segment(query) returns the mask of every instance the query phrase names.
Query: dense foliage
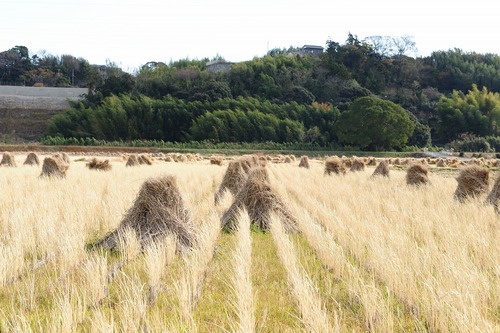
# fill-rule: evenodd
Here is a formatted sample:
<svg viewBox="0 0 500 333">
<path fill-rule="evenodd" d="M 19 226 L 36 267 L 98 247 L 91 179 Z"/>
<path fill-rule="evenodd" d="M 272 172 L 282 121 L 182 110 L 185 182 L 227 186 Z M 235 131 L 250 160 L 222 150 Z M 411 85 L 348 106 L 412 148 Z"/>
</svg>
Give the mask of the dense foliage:
<svg viewBox="0 0 500 333">
<path fill-rule="evenodd" d="M 85 86 L 91 88 L 85 99 L 51 121 L 49 134 L 53 136 L 115 140 L 130 140 L 141 139 L 185 142 L 189 140 L 210 140 L 214 142 L 266 141 L 270 140 L 280 142 L 295 141 L 323 146 L 344 143 L 371 150 L 377 147 L 401 149 L 405 144 L 420 147 L 432 144 L 446 144 L 466 134 L 472 134 L 479 137 L 499 135 L 500 56 L 493 54 L 478 54 L 457 49 L 433 52 L 429 57 L 411 57 L 417 46 L 409 36 L 398 37 L 374 36 L 361 40 L 350 33 L 344 44 L 328 39 L 325 52 L 317 56 L 301 54 L 299 49 L 274 49 L 262 57 L 239 63 L 229 63 L 222 58 L 195 60 L 184 59 L 167 64 L 160 62 L 148 62 L 133 74 L 125 73 L 111 63 L 106 66 L 93 66 L 84 60 L 65 55 L 61 57 L 30 55 L 26 47 L 17 46 L 0 54 L 0 81 L 51 86 Z M 355 130 L 356 126 L 344 127 L 347 118 L 353 111 L 352 103 L 359 99 L 375 101 L 374 97 L 397 104 L 408 112 L 414 129 L 412 135 L 404 135 L 406 139 L 390 143 L 382 134 L 397 127 L 389 127 L 373 133 L 379 138 L 346 139 L 360 133 L 348 134 L 347 129 Z M 358 121 L 367 122 L 372 113 L 368 110 L 361 110 Z M 223 68 L 216 71 L 210 69 L 214 64 Z M 392 108 L 392 104 L 384 104 L 383 108 Z M 390 133 L 390 136 L 397 137 L 399 133 Z"/>
<path fill-rule="evenodd" d="M 377 150 L 375 151 L 397 148 L 402 148 L 407 142 L 409 137 L 413 134 L 415 127 L 415 123 L 408 114 L 402 107 L 391 102 L 374 97 L 362 97 L 351 103 L 348 110 L 342 113 L 336 125 L 337 129 L 337 134 L 341 142 L 358 147 L 362 149 Z"/>
</svg>

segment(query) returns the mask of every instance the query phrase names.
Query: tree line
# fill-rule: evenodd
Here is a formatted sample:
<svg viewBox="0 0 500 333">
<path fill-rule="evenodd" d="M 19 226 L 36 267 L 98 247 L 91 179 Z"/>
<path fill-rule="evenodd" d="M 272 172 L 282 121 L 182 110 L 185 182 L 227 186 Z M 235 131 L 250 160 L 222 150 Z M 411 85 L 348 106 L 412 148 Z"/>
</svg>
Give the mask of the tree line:
<svg viewBox="0 0 500 333">
<path fill-rule="evenodd" d="M 250 141 L 303 142 L 319 145 L 348 145 L 362 149 L 402 149 L 406 144 L 419 147 L 431 144 L 445 144 L 467 136 L 497 136 L 499 131 L 500 56 L 493 54 L 479 54 L 460 50 L 436 51 L 426 57 L 410 57 L 416 46 L 409 36 L 397 37 L 375 36 L 362 40 L 350 33 L 344 43 L 328 40 L 325 51 L 318 57 L 298 54 L 285 49 L 273 49 L 264 56 L 247 61 L 230 65 L 227 71 L 215 73 L 208 70 L 206 66 L 209 61 L 225 62 L 223 58 L 195 60 L 185 59 L 169 63 L 148 62 L 133 74 L 126 73 L 114 66 L 104 74 L 88 69 L 93 67 L 80 58 L 79 70 L 70 66 L 69 56 L 57 57 L 51 72 L 59 71 L 71 83 L 70 77 L 76 71 L 79 84 L 90 88 L 89 93 L 81 103 L 72 104 L 71 109 L 51 120 L 49 135 L 54 135 L 115 140 L 151 139 L 183 142 L 187 140 L 211 140 L 215 142 L 245 142 Z M 17 47 L 0 54 L 0 76 L 25 79 L 51 61 L 27 57 L 27 49 Z M 20 68 L 26 68 L 25 72 L 2 66 L 7 52 L 10 58 L 17 54 Z M 366 124 L 376 124 L 382 119 L 388 127 L 369 133 Z M 406 129 L 399 139 L 397 132 L 402 128 Z M 391 110 L 387 115 L 379 110 Z"/>
</svg>

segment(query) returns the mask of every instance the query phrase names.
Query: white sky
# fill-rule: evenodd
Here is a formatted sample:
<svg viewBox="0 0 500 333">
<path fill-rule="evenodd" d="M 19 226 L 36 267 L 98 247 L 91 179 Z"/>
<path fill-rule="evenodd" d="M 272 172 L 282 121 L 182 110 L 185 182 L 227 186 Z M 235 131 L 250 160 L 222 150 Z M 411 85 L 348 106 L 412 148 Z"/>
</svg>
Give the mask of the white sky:
<svg viewBox="0 0 500 333">
<path fill-rule="evenodd" d="M 329 38 L 343 44 L 349 31 L 362 39 L 369 36 L 382 35 L 395 37 L 405 35 L 413 36 L 420 55 L 425 56 L 436 50 L 446 50 L 456 47 L 466 51 L 500 54 L 498 15 L 500 7 L 500 0 L 457 1 L 441 0 L 330 0 L 266 0 L 163 0 L 0 0 L 0 51 L 5 51 L 16 45 L 24 45 L 33 53 L 40 54 L 42 50 L 54 55 L 68 54 L 87 59 L 90 63 L 105 64 L 107 59 L 116 63 L 125 70 L 132 71 L 149 61 L 162 61 L 167 63 L 171 60 L 212 58 L 219 54 L 229 61 L 235 62 L 249 60 L 256 56 L 263 56 L 269 49 L 310 44 L 325 46 Z"/>
</svg>

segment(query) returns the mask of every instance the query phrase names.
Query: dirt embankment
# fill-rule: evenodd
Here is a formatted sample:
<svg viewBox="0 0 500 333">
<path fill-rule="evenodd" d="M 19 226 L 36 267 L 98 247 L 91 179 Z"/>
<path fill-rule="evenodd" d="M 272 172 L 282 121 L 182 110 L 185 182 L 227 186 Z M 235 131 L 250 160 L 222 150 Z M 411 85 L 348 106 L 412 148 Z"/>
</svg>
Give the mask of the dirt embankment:
<svg viewBox="0 0 500 333">
<path fill-rule="evenodd" d="M 75 100 L 79 99 L 81 95 L 87 92 L 87 88 L 44 88 L 24 87 L 0 86 L 0 137 L 6 137 L 12 140 L 31 141 L 37 140 L 46 134 L 48 122 L 52 116 L 68 108 L 69 106 L 68 100 Z"/>
</svg>

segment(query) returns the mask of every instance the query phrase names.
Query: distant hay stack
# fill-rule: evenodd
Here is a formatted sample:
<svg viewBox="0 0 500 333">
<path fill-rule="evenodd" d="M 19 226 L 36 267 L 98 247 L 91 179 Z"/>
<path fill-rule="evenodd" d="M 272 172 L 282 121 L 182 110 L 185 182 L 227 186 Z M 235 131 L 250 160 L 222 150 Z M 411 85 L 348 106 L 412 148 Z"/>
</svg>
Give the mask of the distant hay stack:
<svg viewBox="0 0 500 333">
<path fill-rule="evenodd" d="M 65 163 L 69 165 L 71 162 L 71 161 L 68 154 L 64 152 L 60 152 L 53 155 L 54 158 L 57 158 L 61 160 Z"/>
<path fill-rule="evenodd" d="M 2 159 L 0 162 L 0 166 L 11 167 L 17 167 L 17 163 L 16 163 L 14 155 L 8 152 L 5 152 L 2 157 Z"/>
<path fill-rule="evenodd" d="M 266 169 L 260 167 L 253 169 L 245 183 L 236 196 L 233 203 L 230 207 L 224 214 L 222 218 L 222 227 L 232 230 L 235 226 L 235 220 L 238 214 L 241 209 L 246 209 L 250 217 L 252 224 L 263 230 L 269 230 L 269 221 L 272 213 L 276 213 L 280 218 L 284 226 L 286 232 L 298 232 L 296 219 L 293 217 L 277 194 L 273 192 L 270 186 Z"/>
<path fill-rule="evenodd" d="M 212 165 L 216 165 L 221 166 L 223 164 L 223 160 L 224 160 L 223 156 L 216 155 L 212 155 L 210 158 L 210 164 Z"/>
<path fill-rule="evenodd" d="M 168 155 L 163 159 L 167 162 L 175 162 L 174 158 L 171 156 Z"/>
<path fill-rule="evenodd" d="M 309 169 L 310 167 L 309 163 L 309 159 L 308 156 L 303 156 L 300 158 L 299 167 L 301 167 Z"/>
<path fill-rule="evenodd" d="M 429 178 L 428 177 L 428 167 L 425 165 L 418 163 L 414 163 L 416 164 L 412 164 L 407 168 L 406 179 L 406 183 L 409 185 L 416 185 L 416 186 L 429 184 L 430 182 Z"/>
<path fill-rule="evenodd" d="M 226 189 L 234 195 L 236 195 L 243 185 L 246 180 L 248 176 L 243 167 L 246 164 L 241 160 L 234 160 L 229 163 L 225 173 L 223 179 L 215 196 L 215 203 L 218 203 L 220 199 L 223 195 Z"/>
<path fill-rule="evenodd" d="M 438 159 L 436 163 L 436 167 L 448 167 L 448 165 L 444 159 L 440 158 L 441 159 Z"/>
<path fill-rule="evenodd" d="M 27 156 L 23 164 L 24 165 L 32 166 L 36 166 L 40 165 L 40 161 L 38 156 L 36 153 L 30 152 Z"/>
<path fill-rule="evenodd" d="M 139 166 L 140 164 L 139 159 L 137 154 L 133 154 L 129 156 L 126 163 L 126 167 L 128 167 Z"/>
<path fill-rule="evenodd" d="M 499 202 L 500 198 L 500 175 L 496 180 L 491 191 L 487 197 L 486 202 L 492 205 L 493 205 L 494 209 L 497 214 L 500 214 Z"/>
<path fill-rule="evenodd" d="M 456 179 L 458 183 L 454 195 L 455 199 L 460 202 L 464 202 L 468 198 L 475 197 L 488 192 L 489 186 L 489 170 L 483 167 L 475 165 L 471 165 L 461 170 L 457 178 Z"/>
<path fill-rule="evenodd" d="M 292 163 L 292 158 L 290 156 L 286 156 L 284 159 L 284 163 Z"/>
<path fill-rule="evenodd" d="M 137 156 L 139 164 L 142 165 L 152 165 L 153 163 L 152 159 L 149 155 L 145 154 L 141 154 Z"/>
<path fill-rule="evenodd" d="M 375 169 L 371 176 L 371 178 L 374 178 L 378 176 L 389 177 L 389 173 L 390 171 L 388 162 L 384 160 L 382 160 Z"/>
<path fill-rule="evenodd" d="M 104 171 L 109 171 L 112 169 L 112 165 L 111 165 L 109 160 L 108 159 L 104 160 L 100 160 L 94 157 L 85 165 L 91 170 Z"/>
<path fill-rule="evenodd" d="M 351 164 L 350 171 L 355 172 L 360 171 L 364 171 L 365 169 L 365 164 L 363 160 L 358 158 L 354 158 L 356 159 L 353 159 Z"/>
<path fill-rule="evenodd" d="M 373 157 L 369 157 L 367 162 L 366 165 L 371 166 L 376 166 L 377 164 L 377 162 L 375 158 Z"/>
<path fill-rule="evenodd" d="M 70 165 L 64 161 L 60 155 L 56 155 L 52 157 L 46 157 L 43 162 L 42 169 L 42 173 L 41 171 L 40 177 L 47 177 L 52 178 L 50 177 L 64 178 L 66 177 L 66 173 Z"/>
<path fill-rule="evenodd" d="M 324 174 L 327 175 L 331 175 L 332 173 L 337 174 L 345 174 L 346 172 L 346 166 L 345 168 L 343 161 L 338 158 L 332 157 L 334 158 L 328 158 L 325 162 L 325 167 Z"/>
<path fill-rule="evenodd" d="M 101 246 L 105 249 L 114 249 L 118 243 L 118 239 L 123 231 L 128 228 L 134 230 L 142 248 L 144 248 L 150 243 L 168 234 L 174 235 L 177 240 L 177 245 L 179 249 L 189 248 L 194 245 L 196 233 L 196 229 L 189 212 L 185 209 L 182 197 L 176 183 L 176 177 L 168 175 L 148 179 L 143 183 L 132 206 L 127 212 L 117 229 L 106 236 L 96 244 Z"/>
</svg>

